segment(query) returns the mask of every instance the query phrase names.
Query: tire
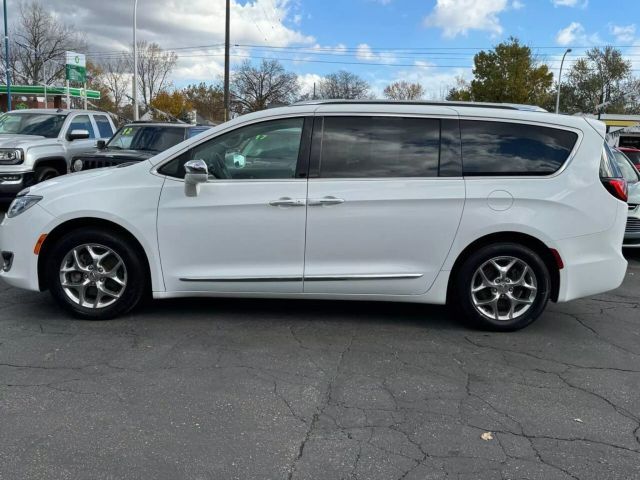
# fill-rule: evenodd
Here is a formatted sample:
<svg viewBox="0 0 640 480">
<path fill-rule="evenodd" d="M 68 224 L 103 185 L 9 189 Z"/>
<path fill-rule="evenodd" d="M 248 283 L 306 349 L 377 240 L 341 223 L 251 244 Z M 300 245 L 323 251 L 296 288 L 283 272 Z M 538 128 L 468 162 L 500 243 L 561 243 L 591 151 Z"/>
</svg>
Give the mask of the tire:
<svg viewBox="0 0 640 480">
<path fill-rule="evenodd" d="M 95 228 L 87 228 L 69 232 L 56 241 L 49 251 L 45 266 L 46 281 L 53 298 L 64 308 L 77 318 L 89 320 L 107 320 L 127 313 L 139 304 L 148 290 L 149 283 L 146 265 L 141 259 L 142 255 L 129 241 L 116 233 Z"/>
<path fill-rule="evenodd" d="M 47 180 L 54 178 L 60 175 L 57 169 L 53 167 L 47 166 L 39 166 L 41 167 L 36 167 L 35 172 L 35 183 L 40 183 Z"/>
<path fill-rule="evenodd" d="M 532 323 L 542 314 L 549 300 L 551 288 L 551 281 L 548 269 L 544 262 L 536 252 L 520 244 L 506 242 L 489 245 L 481 248 L 468 257 L 456 272 L 449 301 L 450 305 L 455 308 L 462 318 L 473 326 L 484 330 L 501 331 L 513 331 L 521 329 Z"/>
</svg>

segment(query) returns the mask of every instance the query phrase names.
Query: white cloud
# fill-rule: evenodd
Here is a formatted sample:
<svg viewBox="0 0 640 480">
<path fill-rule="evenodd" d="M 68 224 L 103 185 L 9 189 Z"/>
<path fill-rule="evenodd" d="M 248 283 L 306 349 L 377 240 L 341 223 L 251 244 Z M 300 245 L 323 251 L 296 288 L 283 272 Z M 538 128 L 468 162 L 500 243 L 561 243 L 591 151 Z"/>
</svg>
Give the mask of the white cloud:
<svg viewBox="0 0 640 480">
<path fill-rule="evenodd" d="M 511 7 L 512 8 L 515 10 L 519 10 L 525 7 L 525 3 L 520 0 L 513 0 Z"/>
<path fill-rule="evenodd" d="M 556 7 L 573 7 L 586 8 L 588 5 L 588 0 L 552 0 L 553 5 Z"/>
<path fill-rule="evenodd" d="M 313 95 L 314 84 L 318 86 L 323 77 L 320 75 L 313 73 L 304 74 L 298 75 L 298 83 L 301 89 L 301 94 L 306 94 Z"/>
<path fill-rule="evenodd" d="M 465 35 L 471 30 L 487 31 L 495 35 L 500 35 L 503 31 L 498 15 L 509 7 L 508 0 L 437 0 L 437 4 L 431 14 L 424 19 L 425 26 L 442 28 L 444 37 L 453 38 L 459 35 Z"/>
<path fill-rule="evenodd" d="M 391 53 L 387 52 L 377 53 L 373 52 L 371 48 L 368 44 L 363 43 L 358 45 L 356 52 L 356 59 L 364 61 L 376 61 L 384 63 L 394 63 L 396 60 L 395 56 Z"/>
<path fill-rule="evenodd" d="M 583 26 L 578 22 L 571 22 L 568 26 L 558 32 L 556 36 L 556 41 L 559 45 L 563 46 L 580 45 L 582 46 L 603 43 L 598 33 L 591 34 L 587 34 Z"/>
<path fill-rule="evenodd" d="M 635 39 L 636 29 L 636 25 L 632 24 L 624 26 L 611 24 L 609 26 L 611 34 L 615 37 L 616 41 L 621 42 L 631 42 Z"/>
</svg>

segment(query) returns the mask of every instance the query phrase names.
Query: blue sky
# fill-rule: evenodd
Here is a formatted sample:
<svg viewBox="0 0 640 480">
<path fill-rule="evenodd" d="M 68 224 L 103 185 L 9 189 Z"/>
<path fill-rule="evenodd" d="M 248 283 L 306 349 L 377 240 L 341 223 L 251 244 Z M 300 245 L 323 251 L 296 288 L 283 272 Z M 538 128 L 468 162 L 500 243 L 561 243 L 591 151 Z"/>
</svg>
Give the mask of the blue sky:
<svg viewBox="0 0 640 480">
<path fill-rule="evenodd" d="M 232 0 L 232 22 L 233 66 L 248 58 L 257 63 L 261 57 L 279 58 L 287 69 L 299 74 L 304 89 L 308 89 L 322 76 L 342 68 L 358 73 L 370 83 L 377 94 L 391 81 L 402 79 L 421 82 L 431 97 L 438 97 L 453 85 L 457 76 L 471 78 L 472 57 L 479 49 L 489 48 L 510 36 L 515 36 L 532 47 L 536 54 L 556 69 L 565 47 L 574 47 L 574 53 L 568 58 L 569 64 L 588 47 L 608 44 L 624 46 L 623 51 L 634 64 L 635 73 L 640 77 L 640 0 Z M 212 82 L 218 80 L 223 72 L 224 0 L 139 0 L 138 19 L 138 39 L 156 42 L 180 55 L 178 66 L 171 76 L 176 87 L 199 81 Z M 46 0 L 46 6 L 85 33 L 95 61 L 130 50 L 133 0 Z M 10 13 L 17 10 L 17 0 L 9 0 Z"/>
<path fill-rule="evenodd" d="M 471 78 L 471 69 L 456 67 L 472 65 L 473 54 L 480 48 L 489 48 L 510 36 L 515 36 L 530 46 L 539 57 L 558 67 L 558 58 L 567 46 L 575 47 L 568 59 L 566 66 L 584 51 L 584 47 L 609 44 L 623 46 L 630 59 L 640 60 L 640 0 L 634 0 L 555 0 L 475 0 L 385 0 L 327 0 L 323 2 L 303 1 L 294 6 L 291 26 L 316 39 L 317 44 L 324 46 L 344 45 L 352 49 L 364 44 L 372 48 L 369 56 L 366 49 L 350 50 L 343 55 L 313 55 L 313 59 L 335 61 L 377 63 L 388 62 L 389 66 L 368 65 L 296 64 L 287 61 L 286 65 L 300 73 L 323 74 L 343 67 L 359 73 L 377 87 L 399 78 L 417 79 L 427 84 L 428 89 L 437 94 L 443 85 L 450 85 L 457 74 Z M 426 61 L 429 67 L 401 66 Z M 388 50 L 392 48 L 407 48 L 407 51 Z M 292 57 L 283 53 L 281 57 Z"/>
</svg>

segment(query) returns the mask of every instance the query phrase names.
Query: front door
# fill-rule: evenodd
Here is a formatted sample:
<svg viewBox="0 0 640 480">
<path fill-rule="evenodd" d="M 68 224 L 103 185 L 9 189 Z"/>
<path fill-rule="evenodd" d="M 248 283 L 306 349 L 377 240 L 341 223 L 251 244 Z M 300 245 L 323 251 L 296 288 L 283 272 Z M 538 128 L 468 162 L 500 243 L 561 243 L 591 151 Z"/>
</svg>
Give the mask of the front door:
<svg viewBox="0 0 640 480">
<path fill-rule="evenodd" d="M 87 130 L 89 133 L 89 138 L 85 139 L 77 139 L 70 142 L 66 137 L 63 141 L 65 142 L 67 151 L 71 154 L 70 157 L 74 155 L 92 150 L 96 146 L 97 138 L 93 124 L 88 114 L 81 114 L 73 117 L 70 122 L 66 130 L 66 134 L 65 135 L 70 133 L 74 130 Z"/>
<path fill-rule="evenodd" d="M 301 143 L 305 118 L 290 118 L 261 122 L 242 127 L 203 142 L 161 167 L 158 172 L 168 176 L 161 194 L 158 212 L 158 238 L 166 291 L 244 293 L 302 293 L 305 233 L 307 181 L 298 162 L 307 164 Z M 187 198 L 184 191 L 184 162 L 202 158 L 208 165 L 210 180 L 199 186 L 199 195 Z"/>
<path fill-rule="evenodd" d="M 319 294 L 361 294 L 419 295 L 428 291 L 442 267 L 457 231 L 463 209 L 465 196 L 464 180 L 451 169 L 451 160 L 459 162 L 459 132 L 457 119 L 383 117 L 379 116 L 326 116 L 315 121 L 309 184 L 304 292 Z M 441 125 L 447 137 L 441 154 Z M 451 142 L 457 142 L 457 148 L 449 148 Z"/>
</svg>

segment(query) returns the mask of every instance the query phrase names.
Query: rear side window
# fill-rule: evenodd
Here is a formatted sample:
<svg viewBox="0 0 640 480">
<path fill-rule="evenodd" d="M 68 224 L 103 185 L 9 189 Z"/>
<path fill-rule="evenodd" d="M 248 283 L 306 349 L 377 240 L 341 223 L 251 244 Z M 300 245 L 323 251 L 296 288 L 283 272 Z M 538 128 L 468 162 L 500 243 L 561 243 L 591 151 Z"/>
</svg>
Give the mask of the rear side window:
<svg viewBox="0 0 640 480">
<path fill-rule="evenodd" d="M 114 132 L 113 131 L 110 123 L 107 117 L 103 115 L 94 115 L 94 119 L 98 128 L 99 137 L 104 139 L 108 139 L 112 137 Z"/>
<path fill-rule="evenodd" d="M 560 129 L 515 123 L 462 120 L 460 123 L 461 127 L 463 170 L 465 176 L 528 175 L 548 175 L 557 172 L 567 160 L 578 138 L 576 133 Z"/>
<path fill-rule="evenodd" d="M 326 116 L 324 120 L 320 165 L 320 178 L 369 178 L 392 177 L 434 177 L 438 175 L 440 140 L 440 120 L 434 119 L 388 117 L 336 117 Z"/>
</svg>

